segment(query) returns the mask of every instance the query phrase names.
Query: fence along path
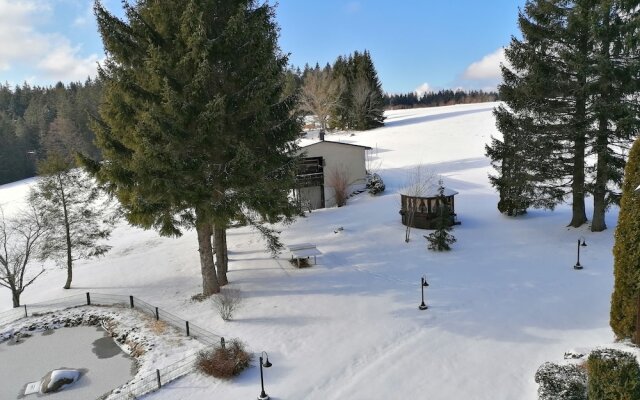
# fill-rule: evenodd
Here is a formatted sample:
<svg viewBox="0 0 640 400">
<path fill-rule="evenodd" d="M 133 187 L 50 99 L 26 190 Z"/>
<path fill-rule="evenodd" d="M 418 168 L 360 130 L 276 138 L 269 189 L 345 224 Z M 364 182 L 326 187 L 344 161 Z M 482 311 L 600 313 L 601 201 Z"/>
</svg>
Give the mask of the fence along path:
<svg viewBox="0 0 640 400">
<path fill-rule="evenodd" d="M 210 346 L 220 343 L 224 346 L 224 338 L 206 330 L 133 296 L 117 295 L 87 292 L 83 294 L 78 294 L 45 302 L 29 304 L 0 313 L 0 326 L 18 321 L 23 318 L 64 310 L 70 308 L 92 305 L 129 307 L 140 311 L 156 319 L 172 326 L 186 335 L 194 338 L 204 344 Z M 141 378 L 135 379 L 121 389 L 116 389 L 104 399 L 111 400 L 125 400 L 133 399 L 159 389 L 164 385 L 192 371 L 197 360 L 197 354 L 191 354 L 178 361 Z"/>
</svg>

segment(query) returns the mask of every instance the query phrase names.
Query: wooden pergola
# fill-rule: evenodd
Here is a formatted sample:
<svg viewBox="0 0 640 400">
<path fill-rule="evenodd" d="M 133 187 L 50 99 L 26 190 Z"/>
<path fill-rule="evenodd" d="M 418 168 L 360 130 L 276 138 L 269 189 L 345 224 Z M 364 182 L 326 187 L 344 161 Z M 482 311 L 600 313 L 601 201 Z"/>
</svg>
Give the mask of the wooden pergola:
<svg viewBox="0 0 640 400">
<path fill-rule="evenodd" d="M 401 208 L 399 212 L 402 218 L 402 223 L 406 226 L 423 229 L 435 229 L 436 219 L 441 206 L 442 201 L 436 186 L 430 188 L 422 196 L 413 196 L 406 194 L 401 194 Z M 458 192 L 445 188 L 444 193 L 444 202 L 449 214 L 450 225 L 457 225 L 461 223 L 456 220 L 455 205 L 454 197 Z"/>
</svg>

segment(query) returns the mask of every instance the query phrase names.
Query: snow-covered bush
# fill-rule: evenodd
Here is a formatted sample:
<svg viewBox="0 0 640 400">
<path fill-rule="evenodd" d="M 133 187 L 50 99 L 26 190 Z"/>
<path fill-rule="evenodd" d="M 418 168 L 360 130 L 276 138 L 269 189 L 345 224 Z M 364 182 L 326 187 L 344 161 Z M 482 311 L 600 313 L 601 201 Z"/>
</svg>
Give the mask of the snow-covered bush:
<svg viewBox="0 0 640 400">
<path fill-rule="evenodd" d="M 593 351 L 589 356 L 587 361 L 588 383 L 588 395 L 589 399 L 598 399 L 609 400 L 619 399 L 623 400 L 640 399 L 640 368 L 635 356 L 633 354 L 613 349 L 599 349 Z"/>
<path fill-rule="evenodd" d="M 537 371 L 535 375 L 535 380 L 539 385 L 538 392 L 539 400 L 587 400 L 587 378 L 585 370 L 574 364 L 562 365 L 546 362 Z"/>
<path fill-rule="evenodd" d="M 232 319 L 234 312 L 240 308 L 242 301 L 242 297 L 240 292 L 238 289 L 230 288 L 222 288 L 220 292 L 213 297 L 213 302 L 220 316 L 223 320 L 228 321 Z"/>
<path fill-rule="evenodd" d="M 381 177 L 376 173 L 374 173 L 367 176 L 367 180 L 366 187 L 371 195 L 376 195 L 383 192 L 386 188 L 384 183 Z"/>
<path fill-rule="evenodd" d="M 252 355 L 245 350 L 245 345 L 236 338 L 226 345 L 220 344 L 215 346 L 213 350 L 207 351 L 202 351 L 198 354 L 197 365 L 198 369 L 205 374 L 213 376 L 217 378 L 229 379 L 240 374 L 244 370 L 250 366 Z"/>
</svg>

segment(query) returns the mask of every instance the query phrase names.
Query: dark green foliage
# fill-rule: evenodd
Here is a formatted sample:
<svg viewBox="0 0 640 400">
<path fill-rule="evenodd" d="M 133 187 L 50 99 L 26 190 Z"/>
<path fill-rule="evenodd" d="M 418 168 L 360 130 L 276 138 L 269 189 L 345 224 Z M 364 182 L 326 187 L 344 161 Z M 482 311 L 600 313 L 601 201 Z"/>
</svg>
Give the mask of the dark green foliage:
<svg viewBox="0 0 640 400">
<path fill-rule="evenodd" d="M 367 180 L 366 187 L 371 195 L 376 195 L 380 193 L 384 192 L 386 187 L 381 177 L 376 172 L 367 176 Z"/>
<path fill-rule="evenodd" d="M 332 111 L 331 126 L 340 129 L 348 129 L 365 130 L 375 128 L 384 125 L 384 103 L 382 87 L 369 52 L 365 50 L 362 54 L 357 51 L 347 58 L 339 57 L 333 65 L 334 79 L 339 79 L 343 81 L 342 91 L 339 95 L 338 104 Z"/>
<path fill-rule="evenodd" d="M 639 34 L 640 12 L 637 8 L 637 2 L 603 0 L 596 1 L 590 13 L 592 27 L 592 36 L 598 45 L 593 51 L 589 83 L 587 88 L 592 97 L 590 108 L 597 126 L 595 131 L 591 153 L 597 156 L 594 181 L 586 186 L 594 195 L 594 208 L 591 229 L 596 232 L 606 229 L 605 212 L 609 205 L 620 201 L 617 189 L 621 186 L 624 166 L 624 151 L 611 151 L 621 144 L 627 144 L 638 134 L 640 125 L 640 112 L 638 99 L 640 67 L 637 42 Z"/>
<path fill-rule="evenodd" d="M 493 102 L 499 99 L 498 93 L 494 92 L 487 92 L 480 90 L 472 90 L 468 91 L 462 90 L 451 90 L 440 90 L 437 92 L 427 92 L 420 95 L 415 92 L 400 94 L 393 94 L 385 93 L 384 98 L 384 104 L 386 109 L 402 109 L 420 107 L 435 107 L 462 104 L 467 104 L 487 102 Z"/>
<path fill-rule="evenodd" d="M 495 141 L 486 150 L 494 165 L 499 167 L 498 175 L 491 179 L 492 183 L 500 193 L 501 203 L 498 207 L 510 215 L 520 214 L 529 206 L 552 208 L 563 200 L 564 195 L 572 191 L 581 195 L 574 197 L 574 225 L 578 226 L 587 220 L 584 211 L 584 148 L 585 126 L 584 97 L 577 99 L 575 93 L 582 93 L 584 84 L 583 70 L 575 65 L 576 60 L 581 60 L 583 49 L 576 38 L 583 30 L 577 30 L 577 20 L 571 17 L 573 2 L 556 0 L 534 0 L 527 2 L 524 11 L 519 14 L 519 24 L 523 39 L 512 38 L 511 43 L 504 51 L 510 67 L 502 66 L 503 83 L 499 87 L 500 98 L 506 103 L 495 110 L 497 126 L 503 135 L 503 141 Z M 566 48 L 566 41 L 571 41 L 576 47 Z"/>
<path fill-rule="evenodd" d="M 535 378 L 535 382 L 539 384 L 538 393 L 538 400 L 587 400 L 587 375 L 585 369 L 581 368 L 574 364 L 562 365 L 546 362 L 536 371 Z"/>
<path fill-rule="evenodd" d="M 295 97 L 283 95 L 285 88 L 293 93 L 291 80 L 286 87 L 286 58 L 277 47 L 277 30 L 272 6 L 249 0 L 240 1 L 191 0 L 184 2 L 162 0 L 152 2 L 142 1 L 125 7 L 127 21 L 118 20 L 98 3 L 95 8 L 98 23 L 108 56 L 100 75 L 105 85 L 104 100 L 94 127 L 106 162 L 98 165 L 85 158 L 84 162 L 121 202 L 131 223 L 147 228 L 154 228 L 164 235 L 180 235 L 184 227 L 195 226 L 198 233 L 205 294 L 216 293 L 218 289 L 213 267 L 210 239 L 214 226 L 225 229 L 232 220 L 241 219 L 248 209 L 256 215 L 250 218 L 258 223 L 274 222 L 294 217 L 296 210 L 288 200 L 288 191 L 293 186 L 297 161 L 294 141 L 301 130 L 294 111 Z"/>
<path fill-rule="evenodd" d="M 612 349 L 603 349 L 593 351 L 589 356 L 587 362 L 588 384 L 588 398 L 596 400 L 636 400 L 640 399 L 640 368 L 635 356 L 630 353 Z"/>
<path fill-rule="evenodd" d="M 439 192 L 435 223 L 435 231 L 425 237 L 428 242 L 428 249 L 438 251 L 447 251 L 451 250 L 450 245 L 456 242 L 455 237 L 449 233 L 452 230 L 451 225 L 451 210 L 447 204 L 447 200 L 444 194 L 444 186 L 440 180 L 438 190 Z"/>
<path fill-rule="evenodd" d="M 314 113 L 319 118 L 322 130 L 328 125 L 331 129 L 347 129 L 364 130 L 376 128 L 384 125 L 384 99 L 382 87 L 369 52 L 365 50 L 362 54 L 357 51 L 347 57 L 339 56 L 332 66 L 327 64 L 323 69 L 317 64 L 314 69 L 307 65 L 302 73 L 303 91 L 301 106 L 303 111 Z"/>
<path fill-rule="evenodd" d="M 604 214 L 608 205 L 617 201 L 616 186 L 620 185 L 625 149 L 638 130 L 638 60 L 637 53 L 638 11 L 624 1 L 608 0 L 529 0 L 519 18 L 522 39 L 513 38 L 505 53 L 509 65 L 502 67 L 503 83 L 499 88 L 500 97 L 506 104 L 496 110 L 497 124 L 505 140 L 496 140 L 486 149 L 499 173 L 492 182 L 501 194 L 500 209 L 516 215 L 523 206 L 552 208 L 571 194 L 572 219 L 569 225 L 576 227 L 586 223 L 585 197 L 589 191 L 594 197 L 593 232 L 605 229 Z M 511 198 L 518 199 L 509 205 Z"/>
<path fill-rule="evenodd" d="M 489 176 L 490 183 L 495 187 L 500 196 L 498 207 L 500 212 L 510 216 L 523 215 L 529 207 L 553 209 L 557 203 L 561 201 L 565 193 L 562 189 L 545 181 L 548 172 L 558 168 L 554 155 L 555 147 L 550 147 L 539 143 L 539 137 L 533 133 L 537 128 L 531 118 L 516 118 L 503 106 L 499 106 L 494 111 L 497 126 L 502 133 L 503 140 L 492 138 L 491 144 L 485 147 L 486 153 L 498 174 Z"/>
<path fill-rule="evenodd" d="M 640 338 L 633 338 L 635 332 L 638 301 L 640 294 L 640 196 L 634 191 L 640 184 L 640 141 L 636 140 L 631 149 L 625 169 L 622 197 L 615 235 L 615 241 L 613 249 L 614 261 L 614 287 L 611 304 L 610 324 L 614 332 L 619 339 L 632 338 L 636 341 Z"/>
<path fill-rule="evenodd" d="M 88 118 L 89 114 L 95 114 L 102 85 L 97 81 L 88 80 L 83 84 L 79 83 L 61 84 L 47 88 L 30 86 L 26 84 L 11 89 L 8 85 L 0 85 L 0 184 L 22 179 L 35 175 L 36 163 L 46 157 L 48 153 L 53 151 L 72 159 L 74 152 L 84 152 L 96 159 L 100 159 L 100 154 L 94 144 L 94 133 L 89 129 Z"/>
</svg>

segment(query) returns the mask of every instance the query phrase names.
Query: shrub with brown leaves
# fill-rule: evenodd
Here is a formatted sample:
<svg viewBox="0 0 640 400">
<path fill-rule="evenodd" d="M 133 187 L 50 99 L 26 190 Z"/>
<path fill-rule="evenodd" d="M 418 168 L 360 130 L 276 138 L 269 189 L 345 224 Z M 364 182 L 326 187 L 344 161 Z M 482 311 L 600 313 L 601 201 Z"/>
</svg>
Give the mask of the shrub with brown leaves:
<svg viewBox="0 0 640 400">
<path fill-rule="evenodd" d="M 245 346 L 241 341 L 234 339 L 224 346 L 220 345 L 216 345 L 213 350 L 206 351 L 201 351 L 198 355 L 197 366 L 199 370 L 205 374 L 224 379 L 229 379 L 240 374 L 244 370 L 249 367 L 253 356 L 245 350 Z"/>
</svg>

